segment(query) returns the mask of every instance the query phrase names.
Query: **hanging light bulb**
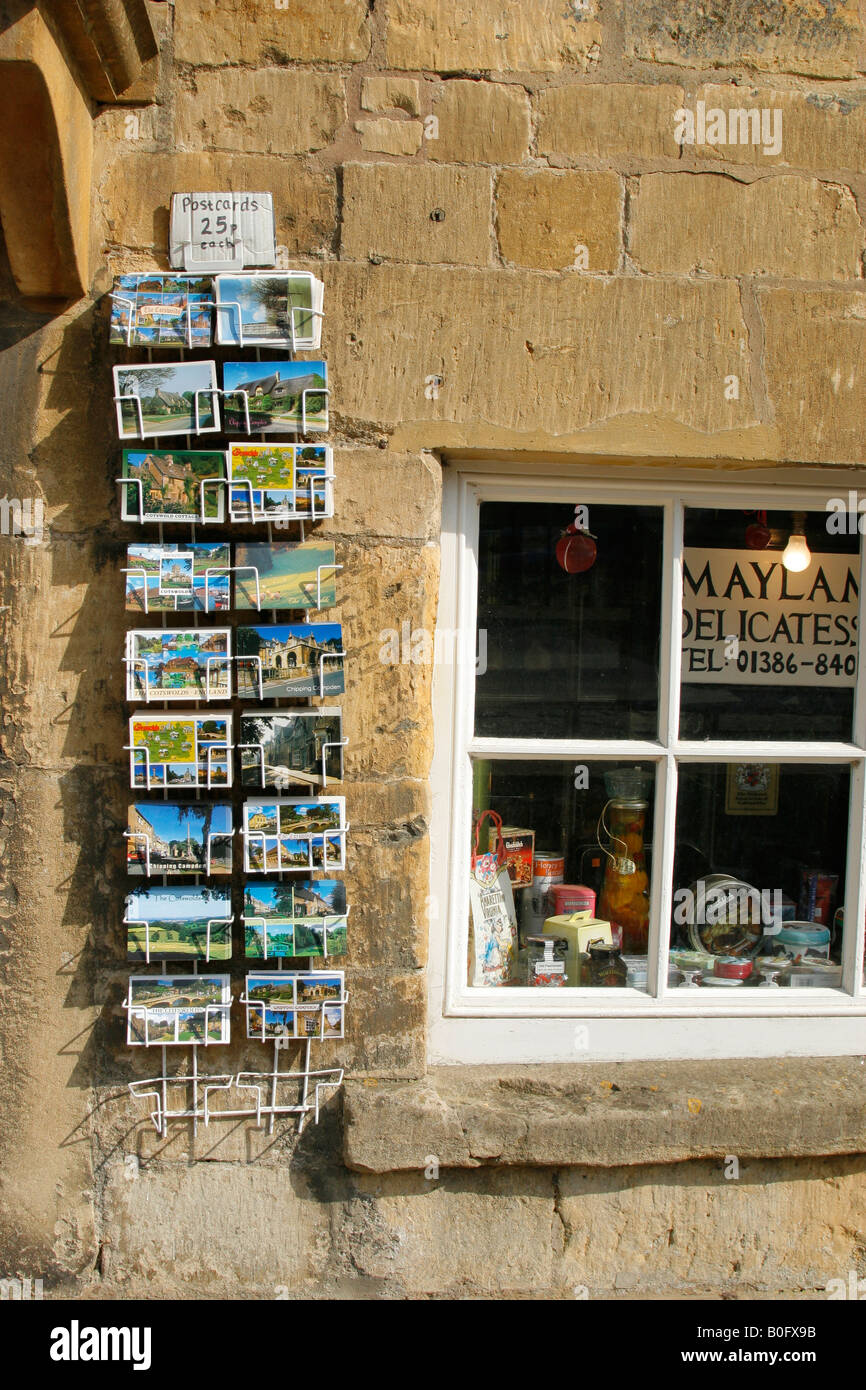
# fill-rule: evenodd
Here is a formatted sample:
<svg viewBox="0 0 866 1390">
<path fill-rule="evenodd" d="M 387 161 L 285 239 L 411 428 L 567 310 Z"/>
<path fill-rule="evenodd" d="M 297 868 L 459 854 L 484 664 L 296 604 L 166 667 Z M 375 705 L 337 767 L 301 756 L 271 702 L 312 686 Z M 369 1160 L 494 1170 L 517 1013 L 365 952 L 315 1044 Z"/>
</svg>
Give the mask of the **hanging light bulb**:
<svg viewBox="0 0 866 1390">
<path fill-rule="evenodd" d="M 805 513 L 799 512 L 793 514 L 793 528 L 782 556 L 782 562 L 786 569 L 791 572 L 798 573 L 803 571 L 809 566 L 812 557 L 805 536 Z"/>
</svg>

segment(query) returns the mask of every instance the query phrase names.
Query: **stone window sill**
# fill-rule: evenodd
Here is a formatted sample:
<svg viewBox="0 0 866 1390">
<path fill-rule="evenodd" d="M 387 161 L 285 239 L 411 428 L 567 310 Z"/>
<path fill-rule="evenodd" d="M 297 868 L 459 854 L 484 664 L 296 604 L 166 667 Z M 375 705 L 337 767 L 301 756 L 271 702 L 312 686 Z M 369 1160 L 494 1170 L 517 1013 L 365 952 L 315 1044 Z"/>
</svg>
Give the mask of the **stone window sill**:
<svg viewBox="0 0 866 1390">
<path fill-rule="evenodd" d="M 375 1173 L 424 1170 L 434 1157 L 442 1168 L 466 1169 L 488 1165 L 538 1167 L 582 1166 L 608 1168 L 732 1155 L 742 1158 L 803 1157 L 866 1152 L 866 1065 L 861 1057 L 711 1061 L 441 1068 L 416 1081 L 348 1080 L 344 1097 L 344 1161 L 350 1170 Z"/>
</svg>

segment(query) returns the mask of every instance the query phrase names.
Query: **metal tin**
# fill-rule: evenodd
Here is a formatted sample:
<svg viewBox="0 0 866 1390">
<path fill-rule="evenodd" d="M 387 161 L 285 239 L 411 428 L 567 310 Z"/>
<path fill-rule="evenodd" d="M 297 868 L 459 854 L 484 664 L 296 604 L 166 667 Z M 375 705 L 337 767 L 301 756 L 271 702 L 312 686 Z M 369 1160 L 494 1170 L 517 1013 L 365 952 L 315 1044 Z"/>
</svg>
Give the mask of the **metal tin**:
<svg viewBox="0 0 866 1390">
<path fill-rule="evenodd" d="M 558 916 L 584 911 L 589 911 L 594 917 L 596 904 L 596 894 L 594 890 L 583 885 L 559 883 L 552 886 L 549 893 L 552 909 L 551 915 Z"/>
</svg>

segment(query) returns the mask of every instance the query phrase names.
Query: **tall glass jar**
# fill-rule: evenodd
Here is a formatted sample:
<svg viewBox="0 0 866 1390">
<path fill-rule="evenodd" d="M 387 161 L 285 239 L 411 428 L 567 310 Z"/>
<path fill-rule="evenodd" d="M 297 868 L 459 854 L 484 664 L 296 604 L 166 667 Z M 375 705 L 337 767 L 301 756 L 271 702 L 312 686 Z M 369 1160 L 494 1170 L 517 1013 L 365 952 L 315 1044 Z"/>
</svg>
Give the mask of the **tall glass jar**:
<svg viewBox="0 0 866 1390">
<path fill-rule="evenodd" d="M 646 954 L 648 942 L 649 908 L 648 884 L 644 848 L 645 821 L 648 803 L 642 800 L 612 799 L 607 806 L 603 816 L 612 841 L 606 865 L 603 886 L 598 910 L 599 917 L 619 926 L 622 933 L 622 948 L 625 953 Z"/>
</svg>

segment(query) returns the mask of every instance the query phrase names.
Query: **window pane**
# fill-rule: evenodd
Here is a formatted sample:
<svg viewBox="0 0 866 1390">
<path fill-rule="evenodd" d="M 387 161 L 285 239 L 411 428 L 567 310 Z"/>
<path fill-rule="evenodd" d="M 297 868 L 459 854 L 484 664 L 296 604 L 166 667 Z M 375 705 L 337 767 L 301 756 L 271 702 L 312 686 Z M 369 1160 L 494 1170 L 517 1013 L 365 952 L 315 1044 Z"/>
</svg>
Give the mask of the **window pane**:
<svg viewBox="0 0 866 1390">
<path fill-rule="evenodd" d="M 752 512 L 688 508 L 685 516 L 683 646 L 680 736 L 713 739 L 850 740 L 852 733 L 858 603 L 858 536 L 828 532 L 828 513 Z M 809 552 L 796 540 L 800 558 L 788 550 L 790 536 L 801 535 Z M 787 554 L 789 563 L 804 563 L 802 570 L 789 569 L 782 558 Z"/>
<path fill-rule="evenodd" d="M 544 944 L 532 941 L 542 935 L 565 940 L 565 969 L 568 987 L 630 986 L 645 990 L 651 863 L 652 817 L 655 769 L 620 763 L 533 762 L 512 760 L 477 760 L 473 766 L 473 830 L 482 811 L 493 810 L 501 817 L 519 929 L 519 954 L 512 984 L 534 983 L 530 969 L 533 952 L 543 952 Z M 592 912 L 591 925 L 584 928 L 565 919 L 586 908 Z M 598 950 L 590 960 L 589 942 L 620 949 Z M 489 820 L 484 822 L 481 849 L 487 849 Z M 479 983 L 478 974 L 470 963 L 470 983 Z"/>
<path fill-rule="evenodd" d="M 474 731 L 478 736 L 550 738 L 562 737 L 653 738 L 657 737 L 658 663 L 662 561 L 662 509 L 592 505 L 585 520 L 597 550 L 589 568 L 567 574 L 556 555 L 573 569 L 592 560 L 592 539 L 561 542 L 575 510 L 564 504 L 484 503 L 480 509 L 478 601 L 479 653 Z"/>
<path fill-rule="evenodd" d="M 679 770 L 671 964 L 696 972 L 690 983 L 715 988 L 771 987 L 766 980 L 786 988 L 841 985 L 841 928 L 834 929 L 835 910 L 844 897 L 850 772 L 848 766 L 813 766 L 763 763 L 683 764 Z M 716 980 L 739 980 L 739 984 L 716 985 Z"/>
</svg>

